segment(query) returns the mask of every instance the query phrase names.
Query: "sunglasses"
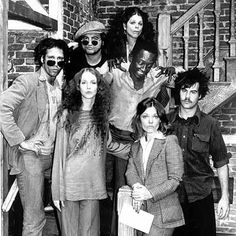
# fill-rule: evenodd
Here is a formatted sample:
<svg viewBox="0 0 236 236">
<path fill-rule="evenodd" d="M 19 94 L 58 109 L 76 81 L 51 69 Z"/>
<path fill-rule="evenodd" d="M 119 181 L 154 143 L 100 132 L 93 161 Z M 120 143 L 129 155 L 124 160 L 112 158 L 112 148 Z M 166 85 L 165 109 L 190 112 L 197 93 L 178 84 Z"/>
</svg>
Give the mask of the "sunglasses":
<svg viewBox="0 0 236 236">
<path fill-rule="evenodd" d="M 47 65 L 50 66 L 54 66 L 56 63 L 59 67 L 63 68 L 61 67 L 64 67 L 65 63 L 64 61 L 57 61 L 51 60 L 47 60 Z"/>
<path fill-rule="evenodd" d="M 89 40 L 83 39 L 85 40 L 81 40 L 82 45 L 87 46 L 89 44 Z M 100 40 L 94 40 L 94 38 L 91 42 L 93 46 L 97 46 Z"/>
</svg>

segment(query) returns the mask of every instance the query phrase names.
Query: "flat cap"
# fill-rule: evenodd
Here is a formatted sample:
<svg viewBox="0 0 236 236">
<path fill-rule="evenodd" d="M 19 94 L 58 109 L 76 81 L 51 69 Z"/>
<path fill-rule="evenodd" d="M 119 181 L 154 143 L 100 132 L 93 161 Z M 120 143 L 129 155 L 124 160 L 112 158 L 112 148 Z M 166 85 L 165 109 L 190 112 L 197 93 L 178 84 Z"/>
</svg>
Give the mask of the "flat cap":
<svg viewBox="0 0 236 236">
<path fill-rule="evenodd" d="M 90 21 L 86 23 L 79 28 L 75 35 L 75 39 L 77 39 L 82 36 L 89 33 L 101 33 L 106 32 L 106 29 L 104 24 L 98 21 Z"/>
</svg>

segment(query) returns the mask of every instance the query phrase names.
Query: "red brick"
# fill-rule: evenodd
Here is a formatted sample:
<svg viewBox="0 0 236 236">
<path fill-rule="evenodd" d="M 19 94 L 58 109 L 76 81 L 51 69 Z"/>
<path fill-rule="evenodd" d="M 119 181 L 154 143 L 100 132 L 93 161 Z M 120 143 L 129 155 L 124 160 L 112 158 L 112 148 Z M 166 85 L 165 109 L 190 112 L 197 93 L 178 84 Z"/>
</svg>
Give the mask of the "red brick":
<svg viewBox="0 0 236 236">
<path fill-rule="evenodd" d="M 16 38 L 16 42 L 19 43 L 30 43 L 35 40 L 34 39 L 32 36 L 21 35 L 23 36 L 17 36 Z"/>
<path fill-rule="evenodd" d="M 13 63 L 14 67 L 16 65 L 23 65 L 24 63 L 24 59 L 13 59 Z"/>
<path fill-rule="evenodd" d="M 37 43 L 33 43 L 29 44 L 26 44 L 26 48 L 29 50 L 34 50 L 37 45 L 39 44 Z"/>
<path fill-rule="evenodd" d="M 23 52 L 16 52 L 16 58 L 25 58 L 34 57 L 34 56 L 33 52 L 25 51 Z"/>
<path fill-rule="evenodd" d="M 104 7 L 115 6 L 115 2 L 113 1 L 100 1 L 99 4 L 99 6 Z"/>
<path fill-rule="evenodd" d="M 70 11 L 69 11 L 65 9 L 64 10 L 64 15 L 68 17 L 70 17 Z"/>
<path fill-rule="evenodd" d="M 22 50 L 24 46 L 23 44 L 12 44 L 8 46 L 8 50 L 11 51 L 15 51 Z"/>
<path fill-rule="evenodd" d="M 35 63 L 33 58 L 27 58 L 26 61 L 26 65 L 34 65 Z"/>
<path fill-rule="evenodd" d="M 70 31 L 70 25 L 64 23 L 63 25 L 63 29 L 67 31 Z"/>
<path fill-rule="evenodd" d="M 179 4 L 177 5 L 182 4 L 186 4 L 187 2 L 187 0 L 173 0 L 172 3 L 173 4 Z"/>
<path fill-rule="evenodd" d="M 15 67 L 16 71 L 17 72 L 34 72 L 34 67 L 32 66 L 17 66 Z"/>
<path fill-rule="evenodd" d="M 116 6 L 119 6 L 117 7 L 121 6 L 125 7 L 132 6 L 132 1 L 118 1 L 117 3 L 116 1 Z"/>
</svg>

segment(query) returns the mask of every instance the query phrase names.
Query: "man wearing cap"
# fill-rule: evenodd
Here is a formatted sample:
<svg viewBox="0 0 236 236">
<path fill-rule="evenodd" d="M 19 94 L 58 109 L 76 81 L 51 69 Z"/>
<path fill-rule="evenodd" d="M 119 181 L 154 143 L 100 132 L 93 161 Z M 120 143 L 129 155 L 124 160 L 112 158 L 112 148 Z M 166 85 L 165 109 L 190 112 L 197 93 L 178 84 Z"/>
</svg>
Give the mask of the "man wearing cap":
<svg viewBox="0 0 236 236">
<path fill-rule="evenodd" d="M 78 47 L 72 51 L 70 59 L 70 63 L 66 69 L 67 73 L 67 81 L 71 80 L 76 73 L 82 69 L 86 67 L 92 67 L 94 68 L 101 67 L 107 59 L 103 50 L 105 37 L 106 28 L 105 28 L 104 24 L 98 21 L 89 21 L 83 25 L 79 28 L 75 35 L 75 40 L 78 44 Z"/>
</svg>

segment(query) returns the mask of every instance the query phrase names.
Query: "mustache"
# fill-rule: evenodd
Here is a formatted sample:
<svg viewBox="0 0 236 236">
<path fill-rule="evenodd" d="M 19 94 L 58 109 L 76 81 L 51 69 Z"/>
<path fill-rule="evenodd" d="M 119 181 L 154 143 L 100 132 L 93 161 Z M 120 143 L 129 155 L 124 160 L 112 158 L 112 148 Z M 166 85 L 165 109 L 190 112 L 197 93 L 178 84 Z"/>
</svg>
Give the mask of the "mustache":
<svg viewBox="0 0 236 236">
<path fill-rule="evenodd" d="M 182 101 L 191 103 L 193 102 L 189 99 L 185 99 Z"/>
</svg>

